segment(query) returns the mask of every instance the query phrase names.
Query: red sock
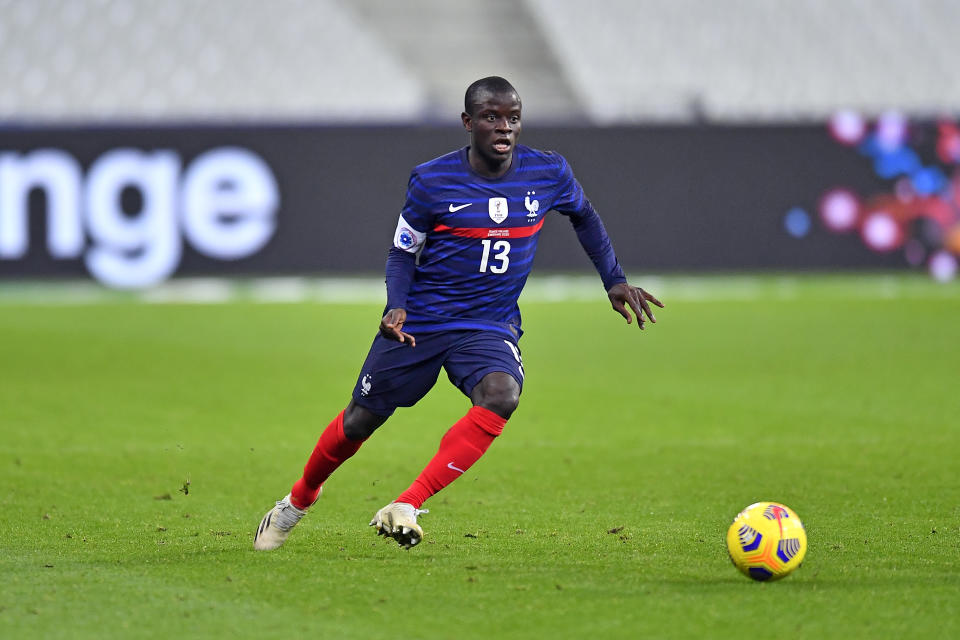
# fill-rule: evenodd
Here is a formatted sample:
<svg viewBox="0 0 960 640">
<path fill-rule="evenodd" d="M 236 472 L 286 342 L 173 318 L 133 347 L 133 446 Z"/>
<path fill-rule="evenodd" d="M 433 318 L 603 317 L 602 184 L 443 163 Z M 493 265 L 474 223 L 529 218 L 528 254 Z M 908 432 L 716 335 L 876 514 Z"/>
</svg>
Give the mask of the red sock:
<svg viewBox="0 0 960 640">
<path fill-rule="evenodd" d="M 305 466 L 303 475 L 293 486 L 291 493 L 291 502 L 296 508 L 305 509 L 312 505 L 318 497 L 321 486 L 326 480 L 342 463 L 355 454 L 365 440 L 351 440 L 346 437 L 343 430 L 343 412 L 341 412 L 322 433 L 319 440 Z"/>
<path fill-rule="evenodd" d="M 418 508 L 431 496 L 455 480 L 474 464 L 485 452 L 496 437 L 501 434 L 507 420 L 485 408 L 473 406 L 464 417 L 454 424 L 441 440 L 438 452 L 409 488 L 398 497 L 395 501 L 408 503 Z"/>
</svg>

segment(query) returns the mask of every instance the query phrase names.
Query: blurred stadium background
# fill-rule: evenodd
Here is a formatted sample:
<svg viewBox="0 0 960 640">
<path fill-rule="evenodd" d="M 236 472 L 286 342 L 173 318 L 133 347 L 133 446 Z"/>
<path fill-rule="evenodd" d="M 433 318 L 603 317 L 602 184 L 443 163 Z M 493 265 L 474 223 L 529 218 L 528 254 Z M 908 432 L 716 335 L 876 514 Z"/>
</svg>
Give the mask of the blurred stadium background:
<svg viewBox="0 0 960 640">
<path fill-rule="evenodd" d="M 408 168 L 466 142 L 459 124 L 463 90 L 475 78 L 496 73 L 512 80 L 525 103 L 524 142 L 566 154 L 607 223 L 624 266 L 636 272 L 874 269 L 925 269 L 941 281 L 954 279 L 960 247 L 960 92 L 949 53 L 960 25 L 960 4 L 949 0 L 656 1 L 652 0 L 487 0 L 482 2 L 355 0 L 277 1 L 1 0 L 0 22 L 0 284 L 54 279 L 91 280 L 121 288 L 147 288 L 177 277 L 378 274 L 401 205 Z M 572 234 L 552 222 L 542 240 L 538 269 L 570 272 L 590 269 Z"/>
</svg>

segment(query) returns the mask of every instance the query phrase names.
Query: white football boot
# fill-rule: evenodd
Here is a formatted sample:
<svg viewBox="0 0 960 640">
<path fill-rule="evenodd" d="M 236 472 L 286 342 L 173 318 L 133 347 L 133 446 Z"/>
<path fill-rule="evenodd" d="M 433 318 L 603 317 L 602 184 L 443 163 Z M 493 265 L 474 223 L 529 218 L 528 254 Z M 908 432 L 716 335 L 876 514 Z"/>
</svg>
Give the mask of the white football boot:
<svg viewBox="0 0 960 640">
<path fill-rule="evenodd" d="M 276 502 L 276 506 L 265 514 L 260 524 L 254 540 L 254 550 L 273 550 L 282 546 L 293 528 L 302 518 L 307 513 L 307 509 L 299 509 L 290 502 L 290 493 L 281 500 Z"/>
<path fill-rule="evenodd" d="M 409 549 L 421 542 L 424 536 L 423 530 L 417 523 L 417 516 L 430 512 L 424 509 L 418 509 L 407 503 L 393 502 L 380 509 L 375 515 L 369 524 L 377 528 L 377 534 L 392 537 L 401 546 L 405 549 Z"/>
</svg>

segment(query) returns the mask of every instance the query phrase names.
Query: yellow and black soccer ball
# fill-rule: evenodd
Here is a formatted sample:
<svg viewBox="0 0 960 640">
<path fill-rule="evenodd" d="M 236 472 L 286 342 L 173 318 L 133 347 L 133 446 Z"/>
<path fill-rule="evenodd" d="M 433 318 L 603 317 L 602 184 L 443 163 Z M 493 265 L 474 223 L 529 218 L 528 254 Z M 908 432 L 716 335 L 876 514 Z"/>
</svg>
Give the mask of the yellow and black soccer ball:
<svg viewBox="0 0 960 640">
<path fill-rule="evenodd" d="M 801 565 L 807 550 L 807 538 L 804 526 L 795 512 L 785 505 L 774 502 L 758 502 L 743 509 L 735 518 L 728 530 L 726 539 L 729 555 L 735 567 L 748 577 L 760 581 L 773 581 L 783 578 Z"/>
</svg>

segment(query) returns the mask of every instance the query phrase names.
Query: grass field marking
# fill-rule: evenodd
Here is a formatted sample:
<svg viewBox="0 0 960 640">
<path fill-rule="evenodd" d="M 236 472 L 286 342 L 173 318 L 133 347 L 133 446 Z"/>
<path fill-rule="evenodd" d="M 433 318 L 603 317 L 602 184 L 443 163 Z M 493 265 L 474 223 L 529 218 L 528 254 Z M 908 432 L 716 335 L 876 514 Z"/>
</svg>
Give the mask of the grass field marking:
<svg viewBox="0 0 960 640">
<path fill-rule="evenodd" d="M 0 284 L 0 305 L 88 305 L 128 302 L 155 304 L 212 304 L 236 302 L 275 304 L 311 302 L 325 304 L 381 304 L 386 297 L 383 276 L 298 277 L 300 276 L 242 279 L 214 278 L 177 278 L 143 291 L 114 291 L 89 281 L 13 281 Z M 825 274 L 755 274 L 727 275 L 636 275 L 630 279 L 665 301 L 686 302 L 780 300 L 794 300 L 812 296 L 824 299 L 950 299 L 960 297 L 960 286 L 956 283 L 937 283 L 922 275 L 913 273 Z M 599 279 L 593 274 L 556 275 L 547 274 L 531 276 L 521 297 L 521 303 L 603 301 L 605 297 Z"/>
<path fill-rule="evenodd" d="M 208 304 L 225 303 L 235 301 L 237 296 L 235 283 L 231 280 L 219 278 L 192 278 L 172 280 L 156 287 L 144 290 L 137 295 L 141 301 L 151 303 L 176 303 Z"/>
</svg>

